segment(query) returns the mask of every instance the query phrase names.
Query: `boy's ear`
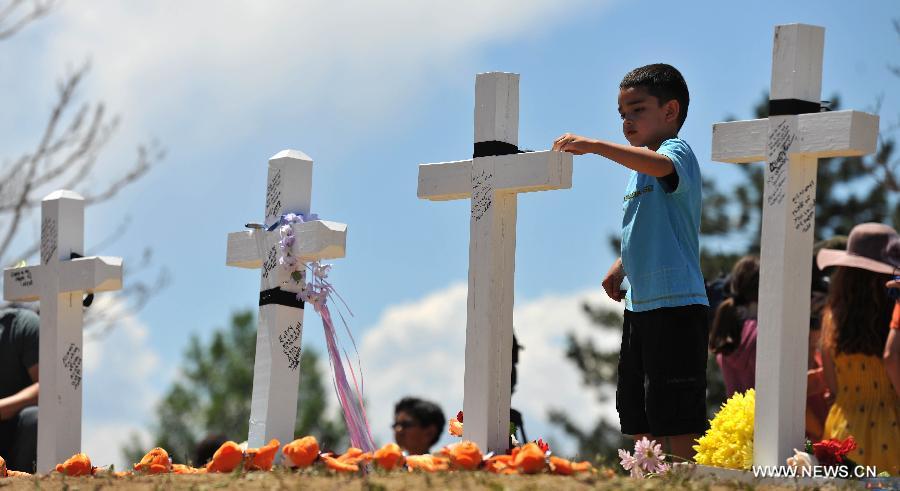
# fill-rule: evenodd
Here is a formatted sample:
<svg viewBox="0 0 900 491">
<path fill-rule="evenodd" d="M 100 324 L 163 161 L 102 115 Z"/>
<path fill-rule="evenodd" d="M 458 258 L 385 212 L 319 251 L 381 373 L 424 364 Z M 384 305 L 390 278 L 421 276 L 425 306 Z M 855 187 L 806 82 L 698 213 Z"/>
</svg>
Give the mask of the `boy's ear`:
<svg viewBox="0 0 900 491">
<path fill-rule="evenodd" d="M 680 104 L 677 99 L 672 99 L 664 104 L 664 108 L 665 120 L 668 122 L 675 122 L 677 123 L 680 112 Z"/>
</svg>

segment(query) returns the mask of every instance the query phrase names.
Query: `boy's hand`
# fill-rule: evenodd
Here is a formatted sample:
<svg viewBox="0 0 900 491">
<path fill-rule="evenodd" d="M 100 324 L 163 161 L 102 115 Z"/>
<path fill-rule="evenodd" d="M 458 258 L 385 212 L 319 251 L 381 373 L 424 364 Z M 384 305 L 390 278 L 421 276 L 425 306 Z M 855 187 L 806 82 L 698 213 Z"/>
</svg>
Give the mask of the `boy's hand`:
<svg viewBox="0 0 900 491">
<path fill-rule="evenodd" d="M 602 282 L 602 285 L 607 295 L 612 299 L 618 302 L 624 298 L 625 292 L 620 290 L 620 286 L 625 276 L 624 268 L 622 266 L 621 258 L 618 258 L 610 268 Z"/>
<path fill-rule="evenodd" d="M 586 153 L 591 153 L 591 147 L 594 143 L 594 140 L 582 136 L 566 133 L 555 140 L 552 147 L 552 151 L 561 151 L 570 153 L 576 155 L 582 155 Z"/>
</svg>

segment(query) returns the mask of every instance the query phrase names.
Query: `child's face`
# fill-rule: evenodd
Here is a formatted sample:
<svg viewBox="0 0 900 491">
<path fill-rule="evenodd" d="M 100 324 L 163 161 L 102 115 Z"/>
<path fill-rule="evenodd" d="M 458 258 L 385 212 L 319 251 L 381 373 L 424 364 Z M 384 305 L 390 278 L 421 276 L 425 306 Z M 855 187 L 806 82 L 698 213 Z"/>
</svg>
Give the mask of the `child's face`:
<svg viewBox="0 0 900 491">
<path fill-rule="evenodd" d="M 623 123 L 623 133 L 625 137 L 632 146 L 641 147 L 647 146 L 658 147 L 663 141 L 676 135 L 678 126 L 678 102 L 674 100 L 660 106 L 658 98 L 649 94 L 645 88 L 639 87 L 630 87 L 632 88 L 621 89 L 618 98 L 618 110 Z"/>
</svg>

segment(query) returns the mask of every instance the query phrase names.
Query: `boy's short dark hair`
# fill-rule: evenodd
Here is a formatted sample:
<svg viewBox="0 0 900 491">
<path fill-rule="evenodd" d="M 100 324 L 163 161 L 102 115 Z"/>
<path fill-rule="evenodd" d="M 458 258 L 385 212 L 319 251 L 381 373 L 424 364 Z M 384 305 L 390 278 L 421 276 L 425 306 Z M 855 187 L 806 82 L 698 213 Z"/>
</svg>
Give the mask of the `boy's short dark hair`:
<svg viewBox="0 0 900 491">
<path fill-rule="evenodd" d="M 644 66 L 634 69 L 624 76 L 619 89 L 636 88 L 645 88 L 650 95 L 658 98 L 660 106 L 674 99 L 678 101 L 680 106 L 678 130 L 680 130 L 686 120 L 689 103 L 689 93 L 687 85 L 681 73 L 671 65 L 658 63 Z"/>
<path fill-rule="evenodd" d="M 414 397 L 405 397 L 395 404 L 394 413 L 395 415 L 401 411 L 407 413 L 416 420 L 423 427 L 435 426 L 437 430 L 431 445 L 433 445 L 439 440 L 446 422 L 443 411 L 437 404 L 429 401 Z"/>
</svg>

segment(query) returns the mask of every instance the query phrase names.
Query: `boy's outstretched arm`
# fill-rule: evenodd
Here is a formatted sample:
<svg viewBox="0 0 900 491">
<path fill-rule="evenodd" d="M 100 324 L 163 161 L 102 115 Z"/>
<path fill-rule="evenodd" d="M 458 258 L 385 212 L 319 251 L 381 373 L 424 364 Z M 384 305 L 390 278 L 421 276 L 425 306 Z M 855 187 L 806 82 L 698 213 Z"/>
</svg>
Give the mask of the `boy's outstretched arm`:
<svg viewBox="0 0 900 491">
<path fill-rule="evenodd" d="M 638 172 L 655 177 L 664 177 L 674 172 L 674 167 L 669 158 L 647 148 L 619 144 L 566 133 L 555 140 L 552 150 L 557 151 L 562 151 L 578 155 L 589 153 L 600 155 Z"/>
</svg>

